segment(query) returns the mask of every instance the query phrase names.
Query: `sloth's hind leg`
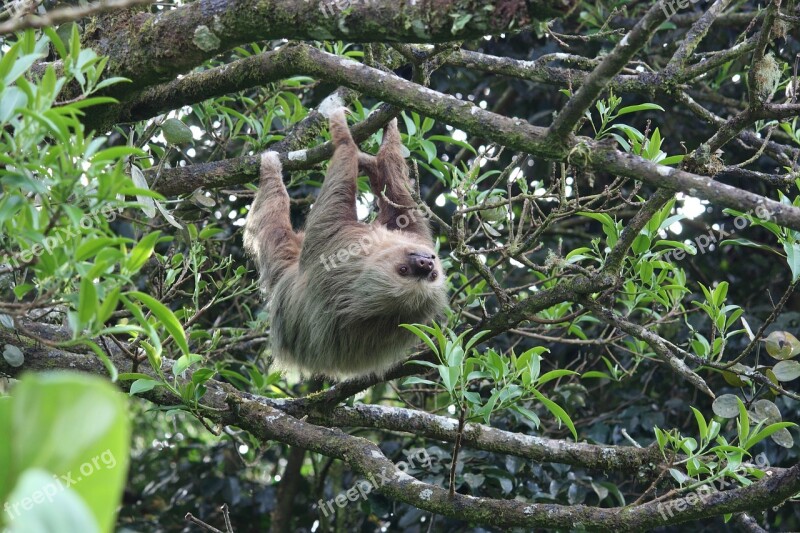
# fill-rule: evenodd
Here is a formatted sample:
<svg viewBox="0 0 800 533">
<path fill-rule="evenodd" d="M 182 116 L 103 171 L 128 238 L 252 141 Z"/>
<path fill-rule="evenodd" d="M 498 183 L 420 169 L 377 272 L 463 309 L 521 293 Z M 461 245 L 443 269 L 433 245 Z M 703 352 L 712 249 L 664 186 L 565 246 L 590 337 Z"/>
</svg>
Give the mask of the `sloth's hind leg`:
<svg viewBox="0 0 800 533">
<path fill-rule="evenodd" d="M 377 222 L 389 229 L 399 229 L 417 234 L 427 241 L 431 241 L 431 233 L 428 221 L 422 212 L 414 207 L 416 204 L 410 192 L 411 183 L 408 174 L 408 168 L 403 155 L 403 149 L 396 119 L 392 119 L 386 126 L 381 146 L 376 158 L 363 154 L 359 161 L 361 167 L 369 177 L 371 190 L 377 198 L 379 210 Z"/>
</svg>

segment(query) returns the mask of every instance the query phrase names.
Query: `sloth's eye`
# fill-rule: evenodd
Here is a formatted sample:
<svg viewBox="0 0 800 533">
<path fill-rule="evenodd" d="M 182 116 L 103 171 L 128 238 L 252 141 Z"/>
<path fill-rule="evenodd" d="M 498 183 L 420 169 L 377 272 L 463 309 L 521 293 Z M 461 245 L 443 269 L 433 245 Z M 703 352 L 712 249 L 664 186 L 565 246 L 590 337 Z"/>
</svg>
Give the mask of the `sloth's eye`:
<svg viewBox="0 0 800 533">
<path fill-rule="evenodd" d="M 399 267 L 399 274 L 405 276 L 408 272 L 408 267 L 404 265 Z"/>
</svg>

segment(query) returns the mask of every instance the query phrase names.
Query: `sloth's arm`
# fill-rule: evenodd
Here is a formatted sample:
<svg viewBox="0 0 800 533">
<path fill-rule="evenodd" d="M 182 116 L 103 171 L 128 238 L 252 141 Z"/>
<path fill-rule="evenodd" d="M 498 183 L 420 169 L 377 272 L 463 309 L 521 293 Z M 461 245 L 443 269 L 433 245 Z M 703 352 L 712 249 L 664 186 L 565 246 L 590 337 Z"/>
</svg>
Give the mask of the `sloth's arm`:
<svg viewBox="0 0 800 533">
<path fill-rule="evenodd" d="M 343 231 L 357 227 L 357 216 L 355 202 L 356 196 L 358 168 L 358 148 L 350 135 L 343 108 L 332 113 L 330 120 L 330 130 L 335 150 L 319 195 L 308 215 L 305 232 L 305 242 L 300 263 L 315 262 L 332 246 L 337 246 L 333 240 Z"/>
<path fill-rule="evenodd" d="M 262 287 L 266 289 L 273 286 L 288 267 L 298 260 L 302 238 L 291 229 L 289 197 L 282 179 L 280 161 L 276 152 L 269 151 L 263 153 L 261 159 L 259 188 L 247 218 L 244 233 L 244 245 L 255 261 L 258 267 Z"/>
</svg>

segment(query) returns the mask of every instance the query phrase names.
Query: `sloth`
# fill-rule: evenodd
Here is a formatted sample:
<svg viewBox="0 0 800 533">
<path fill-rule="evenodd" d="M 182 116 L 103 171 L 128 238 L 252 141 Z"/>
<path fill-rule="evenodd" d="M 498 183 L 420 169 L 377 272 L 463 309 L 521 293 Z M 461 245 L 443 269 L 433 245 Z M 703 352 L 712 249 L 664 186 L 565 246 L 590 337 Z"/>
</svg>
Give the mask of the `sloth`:
<svg viewBox="0 0 800 533">
<path fill-rule="evenodd" d="M 273 357 L 280 367 L 338 379 L 374 374 L 383 375 L 392 366 L 405 358 L 409 349 L 418 339 L 399 324 L 424 323 L 442 314 L 447 302 L 442 267 L 434 249 L 429 221 L 417 210 L 408 188 L 410 184 L 396 119 L 386 126 L 381 146 L 376 157 L 360 152 L 350 134 L 343 109 L 338 109 L 330 115 L 330 131 L 335 150 L 319 195 L 307 218 L 304 231 L 294 232 L 290 220 L 289 198 L 281 176 L 282 168 L 276 152 L 266 151 L 261 158 L 259 189 L 245 223 L 244 246 L 257 265 L 262 289 L 270 295 L 270 314 Z M 357 177 L 360 167 L 367 176 L 379 210 L 376 219 L 370 225 L 359 221 L 356 212 Z"/>
</svg>

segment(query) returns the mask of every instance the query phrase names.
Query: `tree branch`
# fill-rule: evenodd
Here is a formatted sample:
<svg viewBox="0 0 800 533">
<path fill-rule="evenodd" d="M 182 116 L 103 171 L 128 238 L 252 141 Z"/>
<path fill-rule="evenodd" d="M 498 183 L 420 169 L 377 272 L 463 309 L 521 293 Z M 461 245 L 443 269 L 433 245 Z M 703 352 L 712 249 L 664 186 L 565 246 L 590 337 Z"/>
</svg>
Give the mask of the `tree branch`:
<svg viewBox="0 0 800 533">
<path fill-rule="evenodd" d="M 91 46 L 100 54 L 113 56 L 116 61 L 110 74 L 130 78 L 134 82 L 111 92 L 118 97 L 174 77 L 225 51 L 251 42 L 275 39 L 306 40 L 345 40 L 349 42 L 369 42 L 380 41 L 431 43 L 469 39 L 501 33 L 528 25 L 533 17 L 564 16 L 574 8 L 576 0 L 523 0 L 512 2 L 486 2 L 479 0 L 449 0 L 409 2 L 382 2 L 374 1 L 352 2 L 342 8 L 342 3 L 331 0 L 305 2 L 294 0 L 198 0 L 191 3 L 155 14 L 137 17 L 135 23 L 110 21 L 107 26 L 98 28 Z"/>
<path fill-rule="evenodd" d="M 630 446 L 608 446 L 557 440 L 500 430 L 483 424 L 466 423 L 462 437 L 462 445 L 477 449 L 527 458 L 539 463 L 546 462 L 569 464 L 595 470 L 636 473 L 640 468 L 650 468 L 664 460 L 656 444 L 643 449 Z M 308 419 L 315 424 L 343 427 L 366 427 L 405 432 L 435 440 L 455 442 L 457 435 L 457 423 L 455 419 L 403 408 L 361 404 L 356 404 L 352 407 L 338 407 L 331 411 L 324 412 L 312 410 Z M 294 413 L 291 407 L 276 406 L 297 417 L 304 411 Z"/>
</svg>

